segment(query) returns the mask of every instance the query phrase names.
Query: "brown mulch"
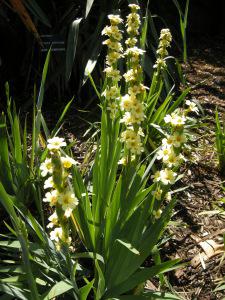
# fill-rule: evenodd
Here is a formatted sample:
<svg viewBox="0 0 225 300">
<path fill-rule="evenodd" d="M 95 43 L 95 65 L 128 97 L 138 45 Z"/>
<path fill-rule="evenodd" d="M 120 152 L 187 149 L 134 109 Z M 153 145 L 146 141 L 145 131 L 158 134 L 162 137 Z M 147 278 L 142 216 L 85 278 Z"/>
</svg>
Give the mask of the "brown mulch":
<svg viewBox="0 0 225 300">
<path fill-rule="evenodd" d="M 225 197 L 224 191 L 221 187 L 224 180 L 218 169 L 215 145 L 215 124 L 214 122 L 216 106 L 222 118 L 225 110 L 225 38 L 220 37 L 211 41 L 208 39 L 202 39 L 193 43 L 194 46 L 190 52 L 188 65 L 183 66 L 186 75 L 187 83 L 194 87 L 191 93 L 191 98 L 198 100 L 204 111 L 203 121 L 201 121 L 206 124 L 196 130 L 196 140 L 193 144 L 194 151 L 185 167 L 185 175 L 181 184 L 189 186 L 186 190 L 180 194 L 173 218 L 168 231 L 174 236 L 167 243 L 163 254 L 171 258 L 180 258 L 183 262 L 188 262 L 187 266 L 174 272 L 170 277 L 170 282 L 176 292 L 184 299 L 197 299 L 201 300 L 218 299 L 223 299 L 225 296 L 225 291 L 215 292 L 214 290 L 221 280 L 225 279 L 225 265 L 222 259 L 224 254 L 223 236 L 225 233 L 225 212 L 225 208 L 224 204 L 221 200 Z"/>
</svg>

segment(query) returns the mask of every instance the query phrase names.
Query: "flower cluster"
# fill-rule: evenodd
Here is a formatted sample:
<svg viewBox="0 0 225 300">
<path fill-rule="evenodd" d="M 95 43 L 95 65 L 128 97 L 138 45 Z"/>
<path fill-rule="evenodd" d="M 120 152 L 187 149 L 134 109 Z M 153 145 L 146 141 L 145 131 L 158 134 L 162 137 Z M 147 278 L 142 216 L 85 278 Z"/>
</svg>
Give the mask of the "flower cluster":
<svg viewBox="0 0 225 300">
<path fill-rule="evenodd" d="M 156 184 L 156 189 L 152 192 L 156 200 L 159 200 L 159 202 L 156 206 L 155 217 L 159 215 L 158 211 L 160 208 L 161 201 L 165 197 L 170 197 L 170 191 L 168 195 L 169 187 L 175 183 L 177 179 L 177 171 L 179 166 L 184 159 L 183 155 L 181 153 L 182 147 L 187 141 L 186 134 L 185 136 L 184 129 L 185 123 L 187 119 L 187 114 L 192 111 L 198 113 L 198 109 L 195 103 L 190 101 L 186 101 L 186 105 L 189 107 L 185 109 L 178 109 L 174 111 L 171 115 L 166 115 L 164 119 L 165 123 L 170 125 L 171 130 L 169 134 L 162 140 L 162 144 L 160 148 L 157 153 L 157 159 L 162 160 L 163 164 L 163 169 L 157 172 L 152 176 L 153 180 Z"/>
<path fill-rule="evenodd" d="M 69 170 L 72 166 L 76 164 L 76 161 L 70 157 L 66 155 L 63 156 L 61 149 L 62 147 L 67 146 L 63 138 L 55 137 L 48 140 L 47 148 L 49 151 L 49 157 L 41 164 L 40 168 L 41 172 L 41 176 L 45 177 L 48 176 L 44 183 L 44 189 L 47 189 L 43 202 L 48 202 L 50 206 L 55 208 L 55 210 L 51 216 L 47 219 L 51 222 L 46 227 L 51 228 L 55 227 L 50 233 L 50 238 L 55 241 L 58 249 L 60 249 L 60 244 L 61 242 L 65 243 L 69 245 L 71 242 L 71 238 L 69 237 L 68 220 L 72 212 L 76 207 L 79 203 L 77 198 L 76 198 L 69 181 Z"/>
<path fill-rule="evenodd" d="M 123 76 L 125 79 L 127 87 L 127 94 L 122 97 L 120 105 L 123 116 L 121 122 L 125 124 L 126 128 L 124 132 L 122 132 L 121 141 L 125 143 L 125 148 L 131 152 L 129 153 L 136 155 L 140 155 L 143 149 L 141 138 L 142 132 L 141 126 L 141 122 L 144 121 L 145 116 L 144 112 L 143 95 L 145 91 L 145 86 L 142 84 L 143 74 L 142 68 L 140 62 L 140 57 L 146 52 L 137 47 L 137 36 L 139 33 L 140 21 L 140 17 L 137 12 L 140 8 L 139 6 L 134 4 L 130 4 L 131 13 L 128 15 L 126 24 L 128 37 L 126 41 L 127 48 L 124 54 L 126 58 L 127 64 L 127 72 Z"/>
<path fill-rule="evenodd" d="M 157 58 L 156 63 L 153 67 L 158 71 L 164 69 L 166 66 L 165 57 L 169 55 L 168 54 L 167 48 L 170 47 L 171 42 L 172 40 L 172 36 L 169 29 L 162 29 L 160 35 L 158 48 L 156 52 L 157 54 Z"/>
<path fill-rule="evenodd" d="M 136 41 L 134 44 L 136 37 L 139 33 L 140 24 L 141 24 L 140 20 L 140 16 L 137 12 L 140 8 L 138 5 L 134 4 L 130 4 L 129 7 L 131 9 L 131 13 L 127 16 L 127 23 L 126 21 L 127 32 L 130 36 L 126 43 L 129 47 L 133 47 L 136 43 Z M 133 38 L 134 40 L 132 40 Z"/>
<path fill-rule="evenodd" d="M 118 26 L 123 20 L 117 15 L 109 15 L 108 18 L 110 22 L 110 26 L 107 26 L 103 29 L 102 34 L 108 36 L 108 39 L 103 42 L 104 45 L 107 45 L 108 51 L 106 58 L 106 63 L 107 65 L 104 71 L 106 73 L 107 83 L 107 87 L 103 94 L 107 101 L 107 109 L 109 112 L 111 120 L 116 117 L 118 110 L 118 102 L 120 95 L 118 84 L 121 78 L 120 72 L 117 68 L 117 64 L 119 59 L 123 56 L 123 49 L 121 43 L 122 35 L 121 31 Z"/>
<path fill-rule="evenodd" d="M 130 150 L 131 153 L 136 155 L 140 155 L 143 150 L 141 139 L 141 135 L 138 133 L 137 133 L 132 129 L 128 129 L 124 131 L 123 131 L 121 135 L 121 141 L 125 143 L 128 150 Z"/>
</svg>

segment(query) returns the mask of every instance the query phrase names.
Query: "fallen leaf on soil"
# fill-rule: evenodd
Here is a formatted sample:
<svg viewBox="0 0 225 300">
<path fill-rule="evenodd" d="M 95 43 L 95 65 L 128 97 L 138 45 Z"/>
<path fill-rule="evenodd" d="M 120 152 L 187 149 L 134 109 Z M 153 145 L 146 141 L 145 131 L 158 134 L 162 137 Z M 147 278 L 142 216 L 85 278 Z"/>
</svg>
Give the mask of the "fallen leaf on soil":
<svg viewBox="0 0 225 300">
<path fill-rule="evenodd" d="M 184 269 L 178 269 L 175 271 L 175 275 L 178 280 L 180 278 L 185 274 Z"/>
<path fill-rule="evenodd" d="M 149 280 L 147 280 L 146 283 L 145 288 L 153 291 L 158 291 L 158 288 Z"/>
<path fill-rule="evenodd" d="M 198 243 L 201 241 L 201 238 L 198 236 L 194 234 L 191 234 L 190 237 L 195 241 Z"/>
<path fill-rule="evenodd" d="M 206 268 L 205 263 L 206 262 L 211 258 L 221 253 L 224 253 L 224 246 L 223 244 L 219 244 L 212 240 L 207 240 L 205 241 L 199 243 L 199 244 L 202 248 L 205 251 L 200 253 L 199 253 L 196 255 L 194 257 L 191 261 L 191 266 L 195 268 L 201 263 L 204 270 Z"/>
</svg>

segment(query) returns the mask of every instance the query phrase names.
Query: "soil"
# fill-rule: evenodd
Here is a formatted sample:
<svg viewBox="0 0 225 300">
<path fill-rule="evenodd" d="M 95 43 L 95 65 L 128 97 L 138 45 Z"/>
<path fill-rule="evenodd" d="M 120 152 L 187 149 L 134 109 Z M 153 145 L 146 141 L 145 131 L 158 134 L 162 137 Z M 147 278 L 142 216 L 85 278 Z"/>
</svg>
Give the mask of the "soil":
<svg viewBox="0 0 225 300">
<path fill-rule="evenodd" d="M 192 91 L 190 94 L 190 99 L 196 99 L 203 109 L 204 113 L 200 122 L 200 126 L 196 131 L 196 138 L 192 145 L 194 150 L 185 166 L 183 171 L 185 175 L 182 181 L 182 185 L 189 187 L 178 196 L 178 203 L 175 209 L 175 213 L 169 227 L 169 232 L 173 236 L 167 243 L 162 256 L 172 258 L 180 258 L 182 262 L 188 262 L 187 266 L 172 273 L 169 278 L 170 283 L 179 296 L 185 300 L 194 299 L 202 300 L 217 299 L 223 299 L 225 296 L 225 291 L 214 291 L 219 283 L 225 280 L 225 265 L 223 259 L 224 253 L 223 236 L 225 233 L 225 212 L 224 199 L 225 195 L 222 186 L 225 179 L 219 172 L 218 164 L 215 146 L 215 110 L 218 109 L 221 119 L 223 119 L 225 108 L 225 37 L 220 37 L 212 39 L 204 38 L 197 41 L 193 41 L 192 48 L 189 53 L 189 62 L 183 66 L 184 72 L 186 76 L 187 84 L 193 87 Z"/>
</svg>

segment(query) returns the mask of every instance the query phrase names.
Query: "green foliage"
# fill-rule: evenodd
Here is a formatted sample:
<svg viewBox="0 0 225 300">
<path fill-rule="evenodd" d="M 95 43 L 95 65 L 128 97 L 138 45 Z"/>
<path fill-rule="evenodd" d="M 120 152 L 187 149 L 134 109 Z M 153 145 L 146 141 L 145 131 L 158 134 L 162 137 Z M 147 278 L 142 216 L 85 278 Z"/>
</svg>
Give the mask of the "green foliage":
<svg viewBox="0 0 225 300">
<path fill-rule="evenodd" d="M 174 101 L 171 88 L 163 99 L 162 91 L 167 79 L 167 67 L 152 72 L 152 82 L 147 92 L 145 87 L 133 97 L 142 104 L 140 111 L 146 106 L 146 120 L 131 124 L 122 121 L 122 110 L 113 118 L 107 107 L 108 103 L 96 86 L 88 70 L 87 73 L 99 98 L 102 112 L 101 119 L 100 137 L 97 141 L 94 160 L 89 172 L 84 173 L 76 164 L 72 169 L 72 185 L 69 178 L 69 173 L 63 167 L 59 148 L 49 148 L 49 139 L 57 134 L 72 100 L 67 105 L 51 133 L 42 114 L 42 107 L 51 51 L 49 49 L 42 74 L 41 84 L 36 105 L 36 91 L 35 93 L 32 131 L 28 133 L 26 120 L 22 130 L 20 119 L 7 91 L 8 102 L 7 117 L 3 114 L 0 120 L 0 191 L 0 200 L 12 225 L 5 224 L 9 232 L 2 236 L 0 243 L 5 258 L 0 266 L 0 290 L 10 297 L 16 297 L 20 299 L 50 299 L 64 295 L 68 299 L 89 299 L 90 295 L 96 300 L 111 299 L 178 299 L 170 295 L 144 291 L 143 285 L 145 281 L 156 276 L 162 278 L 162 274 L 178 267 L 178 260 L 162 262 L 155 250 L 171 217 L 176 199 L 162 203 L 172 184 L 166 176 L 162 182 L 152 175 L 156 157 L 151 151 L 159 147 L 161 140 L 158 130 L 164 123 L 164 117 L 173 112 L 183 101 L 189 90 L 188 88 Z M 51 159 L 53 187 L 60 194 L 71 189 L 79 200 L 68 217 L 64 215 L 65 211 L 59 200 L 46 209 L 46 215 L 55 206 L 59 225 L 67 234 L 65 240 L 59 237 L 59 243 L 55 244 L 48 236 L 45 224 L 45 216 L 42 207 L 42 181 L 40 177 L 40 165 L 50 155 Z M 137 137 L 142 125 L 145 133 L 144 145 L 148 150 L 141 156 L 142 151 L 133 154 L 121 138 L 123 132 L 131 130 Z M 80 18 L 73 23 L 69 37 L 70 42 L 67 49 L 66 78 L 69 79 L 77 46 Z M 136 60 L 128 59 L 128 71 L 140 71 L 140 76 L 135 83 L 125 82 L 125 92 L 142 82 L 142 71 L 136 56 Z M 106 77 L 103 86 L 102 93 L 108 88 L 117 87 L 120 99 L 123 91 L 112 75 L 110 79 Z M 148 15 L 146 15 L 140 42 L 142 49 L 146 46 L 148 22 Z M 183 124 L 174 124 L 170 134 L 178 133 L 183 134 Z M 154 257 L 156 262 L 149 267 L 145 267 L 144 262 L 149 257 Z M 88 0 L 84 16 L 87 17 L 94 2 Z M 39 214 L 30 213 L 31 205 L 34 198 Z M 69 247 L 69 233 L 73 239 L 72 247 L 76 246 L 77 252 L 73 253 Z M 185 119 L 185 114 L 180 110 L 174 118 Z M 124 165 L 119 164 L 124 155 L 128 159 Z M 155 193 L 159 187 L 163 197 L 157 197 Z M 178 170 L 177 166 L 169 169 L 172 175 Z M 76 240 L 82 243 L 79 250 Z M 179 155 L 181 146 L 174 153 Z M 69 179 L 64 186 L 64 178 Z M 97 26 L 100 32 L 102 23 Z M 113 64 L 113 71 L 118 71 Z M 64 154 L 68 154 L 68 146 Z M 163 168 L 168 169 L 164 162 Z"/>
<path fill-rule="evenodd" d="M 56 95 L 59 101 L 65 95 L 75 93 L 79 95 L 90 74 L 95 70 L 93 76 L 98 84 L 102 77 L 102 57 L 104 53 L 101 46 L 102 39 L 101 32 L 105 24 L 107 15 L 121 11 L 123 14 L 126 10 L 125 5 L 131 1 L 91 1 L 65 1 L 59 4 L 56 0 L 38 2 L 37 0 L 27 1 L 23 1 L 27 8 L 40 36 L 51 35 L 49 46 L 52 38 L 54 43 L 60 36 L 61 42 L 65 43 L 65 53 L 55 52 L 50 65 L 49 87 L 51 87 L 50 95 Z M 153 75 L 153 68 L 158 40 L 158 35 L 155 24 L 155 16 L 151 16 L 151 11 L 154 7 L 154 2 L 148 1 L 145 3 L 140 2 L 142 12 L 140 13 L 145 17 L 141 37 L 141 48 L 147 50 L 147 54 L 143 61 L 144 72 L 150 81 Z M 37 49 L 30 47 L 32 35 L 27 34 L 27 40 L 30 40 L 29 48 L 31 50 L 24 54 L 24 62 L 30 61 L 23 69 L 28 70 L 25 74 L 31 75 L 31 78 L 26 78 L 26 82 L 33 82 L 33 77 L 40 73 L 40 66 L 37 65 L 37 59 L 33 54 Z M 173 57 L 169 58 L 169 74 L 163 74 L 165 86 L 163 88 L 168 92 L 173 86 L 177 72 L 172 65 Z M 184 14 L 177 1 L 176 6 L 178 9 L 181 22 L 182 36 L 186 48 L 186 34 L 188 7 L 188 2 Z M 71 88 L 68 84 L 72 74 L 75 79 L 75 90 L 71 92 Z M 84 90 L 85 96 L 91 94 L 90 86 Z M 5 14 L 7 8 L 4 4 L 1 8 Z M 31 72 L 35 69 L 35 73 Z M 162 21 L 164 16 L 161 16 Z"/>
<path fill-rule="evenodd" d="M 189 2 L 189 0 L 186 0 L 186 3 L 184 12 L 183 12 L 179 3 L 177 0 L 173 0 L 174 3 L 178 11 L 180 20 L 180 29 L 182 38 L 183 46 L 183 59 L 184 63 L 187 63 L 187 41 L 186 32 L 188 21 Z"/>
<path fill-rule="evenodd" d="M 86 271 L 73 258 L 73 254 L 63 251 L 57 251 L 51 240 L 47 236 L 46 232 L 30 212 L 25 216 L 22 212 L 16 213 L 9 198 L 3 197 L 4 193 L 2 186 L 0 186 L 0 200 L 4 201 L 4 205 L 11 217 L 14 228 L 10 228 L 12 234 L 2 235 L 0 245 L 4 258 L 1 262 L 0 269 L 0 291 L 4 292 L 5 294 L 18 297 L 18 299 L 52 299 L 57 296 L 66 294 L 69 299 L 86 299 L 94 282 L 87 283 L 83 283 L 83 287 L 79 290 L 75 278 L 75 274 L 78 281 L 83 281 Z M 78 252 L 75 256 L 79 256 Z"/>
<path fill-rule="evenodd" d="M 219 168 L 220 170 L 224 175 L 225 171 L 225 129 L 224 122 L 222 126 L 219 119 L 218 111 L 216 111 L 215 117 L 216 127 L 215 131 L 216 139 L 216 146 L 218 158 L 219 164 Z"/>
</svg>

